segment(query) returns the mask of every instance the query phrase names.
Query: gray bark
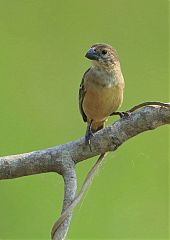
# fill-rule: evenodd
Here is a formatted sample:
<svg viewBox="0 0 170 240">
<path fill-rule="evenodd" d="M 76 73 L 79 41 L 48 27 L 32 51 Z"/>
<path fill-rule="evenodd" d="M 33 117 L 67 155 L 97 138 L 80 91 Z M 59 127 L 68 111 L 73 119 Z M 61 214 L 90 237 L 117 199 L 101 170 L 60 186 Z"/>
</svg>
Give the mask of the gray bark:
<svg viewBox="0 0 170 240">
<path fill-rule="evenodd" d="M 65 191 L 63 203 L 62 215 L 54 225 L 52 231 L 52 239 L 55 240 L 65 239 L 68 230 L 72 215 L 72 212 L 74 208 L 80 200 L 82 195 L 86 189 L 91 179 L 95 173 L 99 165 L 104 158 L 104 153 L 111 151 L 115 151 L 119 146 L 129 139 L 143 132 L 154 129 L 160 126 L 170 123 L 170 103 L 163 104 L 165 103 L 154 102 L 150 103 L 147 102 L 134 107 L 129 112 L 131 113 L 129 117 L 123 118 L 115 122 L 111 125 L 96 133 L 92 139 L 91 144 L 91 151 L 88 145 L 86 145 L 84 137 L 78 140 L 46 149 L 22 154 L 0 157 L 0 180 L 5 179 L 10 179 L 48 172 L 55 172 L 63 176 L 65 185 Z M 76 196 L 77 180 L 75 170 L 75 165 L 82 161 L 98 155 L 101 155 L 98 161 L 88 175 L 80 193 Z M 149 104 L 153 104 L 153 106 L 144 106 Z"/>
</svg>

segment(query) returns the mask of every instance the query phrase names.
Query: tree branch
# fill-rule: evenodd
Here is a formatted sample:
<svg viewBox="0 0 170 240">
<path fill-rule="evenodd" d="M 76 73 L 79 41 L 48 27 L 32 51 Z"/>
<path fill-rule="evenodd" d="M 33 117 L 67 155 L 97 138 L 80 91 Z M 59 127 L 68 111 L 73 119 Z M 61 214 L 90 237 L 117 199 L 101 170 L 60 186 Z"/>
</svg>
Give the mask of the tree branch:
<svg viewBox="0 0 170 240">
<path fill-rule="evenodd" d="M 75 197 L 77 186 L 77 179 L 75 169 L 75 165 L 73 161 L 71 166 L 71 163 L 66 170 L 66 171 L 63 176 L 64 180 L 64 196 L 62 213 L 65 212 L 65 211 L 72 202 Z M 53 226 L 51 236 L 53 240 L 56 240 L 65 239 L 65 237 L 67 233 L 71 219 L 72 215 L 72 211 L 70 210 L 66 216 L 60 223 L 61 224 L 56 227 L 55 225 Z"/>
<path fill-rule="evenodd" d="M 103 159 L 101 155 L 96 164 L 89 173 L 79 194 L 75 197 L 77 182 L 76 184 L 75 164 L 94 156 L 110 151 L 114 151 L 123 143 L 129 139 L 145 131 L 152 130 L 162 125 L 169 124 L 170 122 L 170 103 L 150 102 L 146 102 L 138 105 L 129 110 L 130 116 L 119 120 L 111 125 L 97 132 L 94 136 L 91 142 L 91 151 L 88 145 L 85 144 L 84 138 L 71 142 L 65 144 L 42 150 L 21 154 L 3 157 L 0 157 L 0 179 L 9 179 L 47 172 L 56 172 L 63 176 L 65 184 L 65 191 L 62 214 L 61 216 L 54 226 L 52 232 L 52 238 L 55 240 L 64 239 L 67 233 L 72 214 L 73 209 L 80 200 L 91 179 L 94 175 L 98 167 Z"/>
<path fill-rule="evenodd" d="M 52 239 L 55 233 L 57 232 L 61 225 L 77 205 L 80 201 L 83 195 L 87 189 L 94 176 L 98 169 L 105 157 L 106 153 L 105 154 L 101 154 L 97 161 L 91 169 L 87 175 L 80 191 L 77 195 L 72 201 L 68 207 L 63 211 L 60 217 L 55 223 L 52 229 Z"/>
</svg>

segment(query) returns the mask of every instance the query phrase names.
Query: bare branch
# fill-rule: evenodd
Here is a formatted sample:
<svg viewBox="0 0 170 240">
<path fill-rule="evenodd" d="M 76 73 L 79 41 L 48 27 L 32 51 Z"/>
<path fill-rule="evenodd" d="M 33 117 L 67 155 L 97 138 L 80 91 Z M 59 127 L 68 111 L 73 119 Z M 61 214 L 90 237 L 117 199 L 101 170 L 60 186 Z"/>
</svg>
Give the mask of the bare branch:
<svg viewBox="0 0 170 240">
<path fill-rule="evenodd" d="M 9 179 L 48 172 L 55 172 L 63 176 L 65 184 L 65 191 L 62 214 L 58 221 L 54 225 L 52 232 L 52 236 L 53 240 L 57 240 L 64 239 L 67 233 L 72 214 L 73 209 L 80 200 L 89 183 L 94 175 L 98 167 L 101 163 L 104 157 L 104 153 L 111 151 L 115 151 L 119 146 L 129 139 L 145 131 L 152 130 L 160 126 L 170 123 L 170 103 L 152 102 L 144 102 L 132 108 L 127 112 L 131 113 L 129 117 L 123 118 L 109 126 L 97 132 L 94 136 L 91 142 L 91 151 L 88 145 L 85 144 L 84 138 L 71 142 L 65 144 L 42 150 L 21 154 L 3 157 L 0 157 L 0 179 Z M 79 194 L 75 197 L 77 182 L 76 184 L 75 164 L 100 154 L 101 155 L 96 163 L 90 171 L 85 181 Z"/>
<path fill-rule="evenodd" d="M 80 201 L 83 195 L 87 189 L 91 182 L 98 169 L 105 157 L 106 153 L 105 154 L 101 154 L 97 161 L 94 165 L 90 170 L 86 177 L 84 182 L 80 191 L 77 195 L 73 200 L 72 202 L 65 210 L 61 215 L 59 219 L 56 222 L 53 227 L 52 232 L 52 237 L 54 231 L 58 231 L 58 230 L 63 222 L 69 215 L 77 205 Z"/>
<path fill-rule="evenodd" d="M 90 158 L 105 152 L 112 151 L 118 146 L 130 138 L 142 132 L 156 128 L 162 125 L 169 124 L 170 122 L 170 104 L 166 104 L 166 107 L 160 106 L 147 106 L 140 109 L 132 113 L 129 118 L 121 119 L 109 126 L 97 132 L 92 140 L 91 146 L 92 148 L 92 153 L 89 148 L 85 143 L 84 138 L 71 142 L 61 145 L 46 149 L 23 154 L 13 155 L 5 157 L 0 157 L 0 179 L 8 179 L 31 175 L 36 174 L 47 172 L 56 172 L 62 174 L 65 169 L 65 166 L 70 163 L 70 158 L 76 163 Z"/>
<path fill-rule="evenodd" d="M 73 161 L 72 167 L 70 163 L 70 165 L 66 170 L 66 171 L 63 176 L 64 180 L 64 197 L 62 213 L 63 214 L 68 207 L 72 202 L 75 197 L 77 186 L 77 179 L 75 169 L 75 165 Z M 71 219 L 72 215 L 72 211 L 69 211 L 69 212 L 65 218 L 62 221 L 59 226 L 54 225 L 52 229 L 51 236 L 53 240 L 60 240 L 65 239 L 65 237 L 67 233 Z"/>
<path fill-rule="evenodd" d="M 101 164 L 106 154 L 106 153 L 102 154 L 101 154 L 97 161 L 87 175 L 87 176 L 84 182 L 80 191 L 77 195 L 73 201 L 69 206 L 62 214 L 58 220 L 56 222 L 53 228 L 58 229 L 60 225 L 67 217 L 70 214 L 80 201 L 83 195 L 87 189 L 89 185 L 97 170 Z M 135 106 L 128 111 L 130 113 L 137 110 L 138 109 L 144 106 L 153 105 L 158 105 L 165 107 L 169 107 L 169 105 L 164 103 L 158 102 L 145 102 Z M 113 150 L 116 150 L 118 146 L 119 148 L 120 142 L 117 142 L 117 138 L 115 142 L 117 147 Z M 151 130 L 153 127 L 153 129 L 155 128 L 152 122 Z"/>
</svg>

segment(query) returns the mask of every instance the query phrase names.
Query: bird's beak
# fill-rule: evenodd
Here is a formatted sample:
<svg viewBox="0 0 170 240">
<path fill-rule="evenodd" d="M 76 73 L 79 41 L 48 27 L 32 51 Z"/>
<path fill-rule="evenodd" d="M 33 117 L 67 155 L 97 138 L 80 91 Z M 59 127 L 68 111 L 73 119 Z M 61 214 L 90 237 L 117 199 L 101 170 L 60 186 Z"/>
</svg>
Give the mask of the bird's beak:
<svg viewBox="0 0 170 240">
<path fill-rule="evenodd" d="M 93 49 L 95 48 L 90 48 L 88 52 L 86 53 L 85 57 L 91 60 L 98 60 L 99 57 L 98 56 L 95 50 Z"/>
</svg>

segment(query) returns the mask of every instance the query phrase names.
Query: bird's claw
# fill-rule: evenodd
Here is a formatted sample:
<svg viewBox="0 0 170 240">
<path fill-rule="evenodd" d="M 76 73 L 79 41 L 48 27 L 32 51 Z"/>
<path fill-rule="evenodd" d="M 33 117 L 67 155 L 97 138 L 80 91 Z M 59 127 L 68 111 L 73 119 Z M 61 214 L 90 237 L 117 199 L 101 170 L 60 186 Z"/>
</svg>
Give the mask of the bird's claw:
<svg viewBox="0 0 170 240">
<path fill-rule="evenodd" d="M 129 117 L 131 113 L 127 111 L 128 112 L 114 112 L 109 116 L 118 115 L 119 115 L 121 119 L 122 118 L 128 118 Z"/>
<path fill-rule="evenodd" d="M 121 118 L 128 118 L 129 117 L 131 113 L 127 111 L 128 112 L 119 112 L 120 119 Z"/>
</svg>

